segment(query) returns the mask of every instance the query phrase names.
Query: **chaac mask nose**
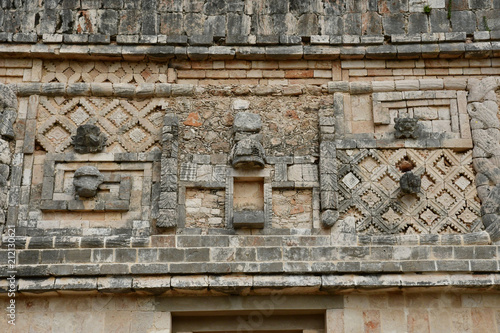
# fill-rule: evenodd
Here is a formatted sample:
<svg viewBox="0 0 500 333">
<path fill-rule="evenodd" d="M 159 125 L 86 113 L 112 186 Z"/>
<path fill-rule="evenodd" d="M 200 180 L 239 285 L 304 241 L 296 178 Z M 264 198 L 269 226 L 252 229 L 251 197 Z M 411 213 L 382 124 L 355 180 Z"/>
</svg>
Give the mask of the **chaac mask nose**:
<svg viewBox="0 0 500 333">
<path fill-rule="evenodd" d="M 74 175 L 73 184 L 75 188 L 75 193 L 80 197 L 86 198 L 90 198 L 96 196 L 98 188 L 103 182 L 103 176 L 96 167 L 90 166 L 85 166 L 77 169 Z"/>
</svg>

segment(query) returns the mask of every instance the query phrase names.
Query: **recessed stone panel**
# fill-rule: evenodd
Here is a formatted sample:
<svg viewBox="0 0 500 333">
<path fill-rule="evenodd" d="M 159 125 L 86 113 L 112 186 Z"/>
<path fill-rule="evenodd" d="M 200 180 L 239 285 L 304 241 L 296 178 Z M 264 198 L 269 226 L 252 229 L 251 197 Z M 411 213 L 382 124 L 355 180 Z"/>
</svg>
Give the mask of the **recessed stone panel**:
<svg viewBox="0 0 500 333">
<path fill-rule="evenodd" d="M 313 197 L 311 189 L 295 190 L 297 189 L 275 189 L 272 194 L 273 206 L 273 213 L 272 224 L 273 228 L 296 229 L 309 229 L 313 228 Z"/>
<path fill-rule="evenodd" d="M 55 234 L 62 233 L 83 234 L 102 233 L 113 234 L 115 229 L 123 233 L 132 233 L 142 230 L 148 233 L 152 222 L 156 217 L 155 204 L 153 198 L 153 183 L 158 181 L 158 175 L 153 166 L 155 160 L 160 157 L 153 154 L 145 155 L 142 161 L 138 161 L 137 155 L 117 154 L 84 154 L 80 155 L 64 154 L 39 155 L 35 165 L 35 169 L 42 162 L 43 177 L 39 180 L 34 178 L 31 185 L 36 193 L 37 189 L 41 190 L 39 195 L 34 194 L 30 199 L 28 215 L 30 219 L 28 223 L 24 222 L 22 216 L 19 221 L 19 226 L 28 227 L 25 232 L 38 234 L 46 231 Z M 76 195 L 73 179 L 76 170 L 84 166 L 94 166 L 102 174 L 103 182 L 99 187 L 95 196 L 88 198 L 83 198 Z M 31 226 L 37 230 L 31 231 Z"/>
</svg>

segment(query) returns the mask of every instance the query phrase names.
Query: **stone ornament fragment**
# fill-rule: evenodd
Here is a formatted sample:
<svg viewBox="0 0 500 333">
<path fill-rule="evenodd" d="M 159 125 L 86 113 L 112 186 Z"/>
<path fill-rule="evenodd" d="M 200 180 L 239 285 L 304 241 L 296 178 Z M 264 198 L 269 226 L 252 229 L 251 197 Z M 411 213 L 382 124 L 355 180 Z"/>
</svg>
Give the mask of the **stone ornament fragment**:
<svg viewBox="0 0 500 333">
<path fill-rule="evenodd" d="M 414 174 L 410 171 L 404 173 L 402 177 L 400 179 L 400 187 L 402 192 L 404 193 L 411 194 L 415 194 L 419 192 L 420 192 L 421 185 L 421 181 L 420 177 Z"/>
<path fill-rule="evenodd" d="M 84 166 L 77 169 L 74 174 L 73 184 L 75 188 L 75 192 L 79 197 L 84 198 L 91 198 L 96 196 L 98 188 L 103 182 L 104 178 L 97 168 L 92 166 Z"/>
<path fill-rule="evenodd" d="M 107 140 L 105 134 L 101 133 L 100 129 L 97 125 L 86 124 L 78 127 L 76 136 L 72 137 L 74 148 L 76 152 L 81 154 L 90 153 L 97 153 L 103 150 Z"/>
<path fill-rule="evenodd" d="M 421 136 L 421 128 L 418 123 L 418 118 L 395 118 L 395 136 L 397 139 L 406 138 L 411 138 L 416 139 Z"/>
<path fill-rule="evenodd" d="M 500 80 L 497 78 L 490 77 L 482 80 L 472 79 L 468 79 L 468 92 L 469 90 L 467 111 L 471 119 L 472 138 L 474 143 L 473 155 L 473 165 L 476 172 L 476 185 L 478 196 L 481 201 L 481 220 L 492 241 L 497 243 L 500 239 L 500 136 L 499 107 L 496 92 L 500 86 Z"/>
<path fill-rule="evenodd" d="M 231 150 L 230 161 L 234 168 L 250 169 L 255 168 L 263 168 L 265 165 L 265 152 L 261 143 L 262 139 L 262 135 L 258 134 L 262 127 L 261 119 L 259 115 L 246 112 L 237 113 L 233 124 L 234 138 L 235 143 Z"/>
<path fill-rule="evenodd" d="M 0 224 L 4 224 L 6 221 L 9 200 L 13 203 L 17 205 L 19 196 L 11 195 L 13 197 L 9 197 L 9 190 L 8 185 L 12 186 L 17 184 L 16 182 L 9 184 L 9 178 L 13 178 L 11 176 L 12 148 L 8 141 L 13 140 L 15 136 L 14 131 L 13 124 L 17 116 L 17 107 L 18 109 L 17 97 L 14 91 L 6 85 L 0 83 Z"/>
<path fill-rule="evenodd" d="M 162 135 L 161 169 L 160 190 L 157 201 L 158 202 L 157 209 L 153 209 L 152 215 L 156 218 L 156 227 L 161 228 L 173 228 L 177 226 L 178 222 L 178 177 L 179 137 L 179 120 L 176 114 L 168 112 L 164 117 Z"/>
<path fill-rule="evenodd" d="M 0 87 L 0 135 L 5 139 L 10 140 L 14 140 L 14 135 L 13 124 L 17 116 L 17 97 L 15 93 L 7 86 L 2 84 Z"/>
</svg>

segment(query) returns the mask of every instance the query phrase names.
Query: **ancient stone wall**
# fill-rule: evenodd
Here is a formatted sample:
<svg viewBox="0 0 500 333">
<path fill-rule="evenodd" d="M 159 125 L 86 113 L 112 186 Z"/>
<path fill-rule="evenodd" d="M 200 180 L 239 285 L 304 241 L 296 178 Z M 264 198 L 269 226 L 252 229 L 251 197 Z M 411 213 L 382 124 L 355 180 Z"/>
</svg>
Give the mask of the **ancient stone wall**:
<svg viewBox="0 0 500 333">
<path fill-rule="evenodd" d="M 227 323 L 275 309 L 256 330 L 290 329 L 312 332 L 403 331 L 500 331 L 499 315 L 500 169 L 500 33 L 499 1 L 316 1 L 50 1 L 2 1 L 0 13 L 0 196 L 0 225 L 3 230 L 0 253 L 0 300 L 6 307 L 16 292 L 18 324 L 14 329 L 0 320 L 5 331 L 105 331 L 198 332 L 212 325 L 219 331 L 238 331 Z"/>
<path fill-rule="evenodd" d="M 2 31 L 9 33 L 22 33 L 13 40 L 21 41 L 45 34 L 81 34 L 77 41 L 102 41 L 99 37 L 108 35 L 126 38 L 131 35 L 142 35 L 154 37 L 164 35 L 171 37 L 188 36 L 203 43 L 204 39 L 198 37 L 226 38 L 226 42 L 248 43 L 259 42 L 272 43 L 279 39 L 279 34 L 300 36 L 323 35 L 374 35 L 457 31 L 471 33 L 475 31 L 499 30 L 500 25 L 496 12 L 500 7 L 497 0 L 466 1 L 456 0 L 447 1 L 443 0 L 420 1 L 416 0 L 389 1 L 371 0 L 364 1 L 300 0 L 239 0 L 231 1 L 209 0 L 146 0 L 130 2 L 118 0 L 51 0 L 40 3 L 34 0 L 21 1 L 10 0 L 2 2 Z M 67 36 L 68 42 L 74 36 Z"/>
</svg>

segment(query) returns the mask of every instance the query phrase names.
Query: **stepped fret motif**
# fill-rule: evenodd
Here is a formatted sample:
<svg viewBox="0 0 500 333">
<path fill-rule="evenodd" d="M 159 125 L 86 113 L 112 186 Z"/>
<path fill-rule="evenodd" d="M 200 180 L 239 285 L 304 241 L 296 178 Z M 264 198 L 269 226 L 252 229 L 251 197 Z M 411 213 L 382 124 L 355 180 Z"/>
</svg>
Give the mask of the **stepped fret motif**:
<svg viewBox="0 0 500 333">
<path fill-rule="evenodd" d="M 94 83 L 102 83 L 106 82 L 113 83 L 132 83 L 136 84 L 147 83 L 167 83 L 167 64 L 139 62 L 89 62 L 67 61 L 44 61 L 43 70 L 42 82 L 77 83 L 77 82 Z"/>
</svg>

